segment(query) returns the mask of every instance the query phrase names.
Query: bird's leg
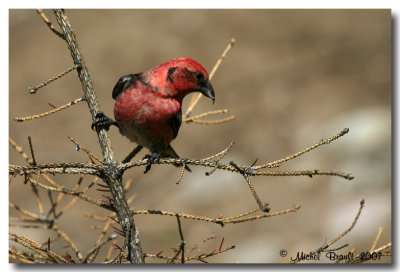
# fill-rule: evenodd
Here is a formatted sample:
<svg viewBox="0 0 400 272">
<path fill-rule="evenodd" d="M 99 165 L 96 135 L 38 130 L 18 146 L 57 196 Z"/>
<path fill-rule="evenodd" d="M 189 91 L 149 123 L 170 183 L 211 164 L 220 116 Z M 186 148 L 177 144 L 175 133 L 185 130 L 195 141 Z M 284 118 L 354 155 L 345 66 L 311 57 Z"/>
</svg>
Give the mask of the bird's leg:
<svg viewBox="0 0 400 272">
<path fill-rule="evenodd" d="M 131 153 L 129 153 L 127 157 L 121 162 L 123 163 L 128 163 L 136 154 L 140 152 L 143 147 L 144 146 L 139 145 L 134 148 L 136 149 L 133 149 Z"/>
<path fill-rule="evenodd" d="M 95 117 L 95 121 L 93 121 L 91 128 L 96 130 L 96 132 L 98 132 L 102 129 L 104 129 L 108 131 L 110 126 L 113 125 L 119 127 L 118 123 L 114 121 L 114 120 L 107 116 L 102 112 L 98 112 Z"/>
<path fill-rule="evenodd" d="M 151 169 L 151 164 L 160 159 L 161 157 L 162 156 L 158 153 L 152 153 L 150 154 L 146 154 L 144 158 L 142 159 L 148 159 L 145 171 L 143 172 L 146 173 Z"/>
</svg>

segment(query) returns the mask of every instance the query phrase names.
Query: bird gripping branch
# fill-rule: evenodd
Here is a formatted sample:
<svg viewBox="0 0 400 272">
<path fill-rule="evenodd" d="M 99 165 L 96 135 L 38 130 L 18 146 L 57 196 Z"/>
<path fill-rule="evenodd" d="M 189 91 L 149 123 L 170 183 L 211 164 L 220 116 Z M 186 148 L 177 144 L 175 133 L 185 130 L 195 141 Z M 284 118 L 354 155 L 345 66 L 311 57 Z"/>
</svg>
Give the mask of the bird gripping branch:
<svg viewBox="0 0 400 272">
<path fill-rule="evenodd" d="M 187 94 L 194 92 L 198 92 L 215 101 L 215 94 L 207 72 L 198 62 L 188 58 L 177 58 L 168 61 L 160 65 L 138 74 L 129 74 L 121 77 L 113 89 L 112 96 L 115 101 L 114 113 L 115 121 L 105 115 L 101 112 L 96 115 L 96 119 L 92 124 L 92 128 L 97 130 L 104 129 L 108 130 L 111 125 L 115 125 L 119 128 L 120 132 L 134 142 L 149 149 L 150 153 L 144 157 L 148 159 L 145 173 L 150 169 L 151 163 L 160 158 L 178 158 L 177 154 L 170 145 L 171 141 L 176 138 L 182 121 L 182 101 Z"/>
</svg>

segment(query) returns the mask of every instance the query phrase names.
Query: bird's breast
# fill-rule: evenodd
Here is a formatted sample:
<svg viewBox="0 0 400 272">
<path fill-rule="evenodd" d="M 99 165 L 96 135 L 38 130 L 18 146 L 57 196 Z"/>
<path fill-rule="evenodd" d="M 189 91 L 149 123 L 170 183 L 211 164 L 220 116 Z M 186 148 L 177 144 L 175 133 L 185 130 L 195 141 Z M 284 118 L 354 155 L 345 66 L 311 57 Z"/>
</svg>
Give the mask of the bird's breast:
<svg viewBox="0 0 400 272">
<path fill-rule="evenodd" d="M 160 97 L 158 93 L 149 86 L 145 88 L 131 88 L 126 90 L 117 98 L 114 109 L 114 116 L 116 121 L 120 126 L 126 136 L 132 141 L 149 148 L 154 142 L 158 142 L 163 145 L 171 142 L 174 137 L 173 130 L 170 123 L 171 116 L 178 114 L 180 112 L 181 104 L 180 102 L 174 99 Z"/>
</svg>

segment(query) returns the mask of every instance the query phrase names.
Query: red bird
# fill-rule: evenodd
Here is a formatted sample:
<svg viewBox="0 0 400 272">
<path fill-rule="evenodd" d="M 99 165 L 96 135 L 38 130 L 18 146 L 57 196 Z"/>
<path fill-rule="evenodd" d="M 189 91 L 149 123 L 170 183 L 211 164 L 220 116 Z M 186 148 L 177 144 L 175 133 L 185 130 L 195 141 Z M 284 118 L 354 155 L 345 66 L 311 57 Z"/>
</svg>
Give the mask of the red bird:
<svg viewBox="0 0 400 272">
<path fill-rule="evenodd" d="M 181 108 L 184 97 L 191 92 L 199 92 L 215 101 L 215 94 L 212 86 L 209 81 L 207 71 L 197 62 L 188 58 L 175 58 L 139 74 L 131 74 L 121 77 L 113 89 L 112 96 L 115 101 L 114 113 L 115 121 L 106 116 L 101 112 L 96 115 L 96 119 L 92 125 L 92 129 L 95 127 L 97 131 L 104 128 L 108 130 L 111 124 L 119 127 L 121 133 L 139 145 L 123 162 L 128 162 L 143 146 L 149 149 L 151 154 L 146 155 L 148 162 L 146 168 L 145 173 L 150 170 L 151 164 L 155 160 L 161 157 L 166 158 L 178 158 L 178 156 L 169 143 L 175 139 L 181 126 L 182 116 Z"/>
</svg>

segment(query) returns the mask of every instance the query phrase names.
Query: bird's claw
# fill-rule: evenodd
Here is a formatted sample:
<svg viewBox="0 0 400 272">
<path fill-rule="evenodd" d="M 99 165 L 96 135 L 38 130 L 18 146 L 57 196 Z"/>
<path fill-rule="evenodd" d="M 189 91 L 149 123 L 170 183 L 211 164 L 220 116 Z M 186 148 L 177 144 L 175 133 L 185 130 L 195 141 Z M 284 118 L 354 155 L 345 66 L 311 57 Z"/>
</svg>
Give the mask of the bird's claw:
<svg viewBox="0 0 400 272">
<path fill-rule="evenodd" d="M 148 159 L 144 173 L 147 173 L 151 168 L 152 163 L 154 163 L 154 162 L 159 160 L 161 157 L 162 156 L 158 153 L 153 153 L 151 154 L 146 154 L 144 158 L 142 159 Z"/>
<path fill-rule="evenodd" d="M 98 112 L 95 117 L 95 119 L 91 125 L 91 129 L 93 130 L 97 130 L 95 131 L 98 132 L 102 129 L 104 129 L 108 131 L 111 125 L 116 125 L 116 122 L 107 116 L 102 112 Z"/>
</svg>

